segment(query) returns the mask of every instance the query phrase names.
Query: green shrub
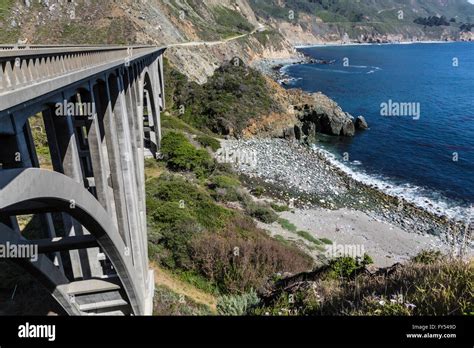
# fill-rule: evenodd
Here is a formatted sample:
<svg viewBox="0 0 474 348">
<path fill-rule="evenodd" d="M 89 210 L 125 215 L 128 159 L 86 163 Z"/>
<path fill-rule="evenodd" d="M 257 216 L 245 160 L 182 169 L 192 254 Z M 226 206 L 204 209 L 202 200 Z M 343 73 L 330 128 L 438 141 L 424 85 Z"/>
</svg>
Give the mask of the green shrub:
<svg viewBox="0 0 474 348">
<path fill-rule="evenodd" d="M 207 293 L 215 295 L 219 295 L 219 289 L 207 279 L 206 279 L 200 274 L 193 270 L 194 271 L 178 271 L 177 274 L 178 277 L 185 282 L 192 285 L 198 289 L 202 290 Z"/>
<path fill-rule="evenodd" d="M 297 227 L 293 224 L 287 220 L 282 218 L 281 218 L 279 219 L 278 220 L 279 224 L 285 229 L 291 232 L 295 232 L 297 231 Z"/>
<path fill-rule="evenodd" d="M 254 188 L 251 192 L 254 196 L 259 197 L 261 197 L 265 192 L 265 188 L 261 186 L 258 186 Z"/>
<path fill-rule="evenodd" d="M 217 69 L 203 86 L 189 81 L 169 66 L 167 70 L 172 79 L 169 86 L 174 92 L 169 98 L 174 99 L 172 104 L 176 111 L 179 106 L 185 106 L 184 113 L 180 118 L 192 126 L 205 131 L 211 131 L 218 134 L 240 136 L 251 121 L 259 118 L 263 115 L 281 111 L 279 104 L 273 102 L 271 92 L 263 75 L 259 72 L 247 66 L 240 60 L 234 60 L 227 62 Z"/>
<path fill-rule="evenodd" d="M 275 234 L 274 239 L 282 243 L 283 244 L 288 245 L 290 244 L 288 240 L 284 237 L 280 235 L 276 235 Z"/>
<path fill-rule="evenodd" d="M 210 136 L 200 136 L 196 138 L 196 141 L 200 143 L 201 145 L 202 146 L 207 148 L 208 147 L 212 149 L 215 152 L 221 148 L 221 146 L 220 142 L 216 139 Z"/>
<path fill-rule="evenodd" d="M 154 255 L 158 256 L 160 262 L 170 268 L 190 268 L 189 248 L 193 237 L 207 230 L 217 231 L 226 226 L 228 219 L 232 216 L 232 212 L 216 204 L 208 192 L 176 175 L 162 175 L 158 178 L 153 178 L 147 182 L 147 200 L 149 241 L 152 245 L 150 249 Z"/>
<path fill-rule="evenodd" d="M 325 244 L 330 245 L 334 244 L 333 243 L 332 241 L 326 238 L 321 238 L 320 241 Z"/>
<path fill-rule="evenodd" d="M 196 303 L 188 297 L 183 296 L 176 293 L 167 287 L 162 285 L 158 285 L 155 291 L 153 314 L 157 316 L 195 316 L 212 315 L 212 311 L 205 305 Z"/>
<path fill-rule="evenodd" d="M 220 175 L 213 175 L 210 179 L 209 187 L 213 190 L 213 196 L 217 201 L 226 202 L 236 202 L 241 200 L 244 192 L 240 187 L 240 181 L 232 176 L 222 174 Z"/>
<path fill-rule="evenodd" d="M 217 310 L 219 315 L 230 316 L 242 316 L 248 314 L 249 310 L 260 302 L 260 300 L 256 292 L 252 289 L 249 293 L 247 293 L 240 295 L 230 295 L 219 297 L 217 305 Z"/>
<path fill-rule="evenodd" d="M 6 16 L 10 15 L 10 11 L 11 11 L 13 6 L 15 2 L 14 0 L 0 0 L 0 21 L 3 21 Z"/>
<path fill-rule="evenodd" d="M 178 131 L 182 131 L 186 133 L 198 135 L 202 135 L 204 133 L 203 132 L 189 125 L 185 122 L 177 117 L 169 115 L 163 114 L 161 116 L 161 124 L 162 128 L 164 131 L 169 130 Z"/>
<path fill-rule="evenodd" d="M 264 223 L 266 223 L 270 224 L 278 220 L 278 216 L 269 206 L 254 202 L 249 202 L 245 204 L 245 211 L 251 216 Z"/>
<path fill-rule="evenodd" d="M 286 205 L 280 205 L 273 203 L 271 203 L 271 208 L 277 212 L 283 212 L 290 211 L 290 208 Z"/>
<path fill-rule="evenodd" d="M 234 188 L 240 185 L 240 181 L 238 179 L 225 175 L 217 175 L 210 178 L 211 184 L 212 185 L 218 188 L 228 189 L 229 188 Z"/>
<path fill-rule="evenodd" d="M 330 268 L 329 276 L 335 278 L 348 278 L 352 277 L 362 270 L 367 266 L 373 262 L 370 256 L 366 254 L 361 258 L 359 257 L 355 258 L 347 256 L 339 257 L 330 261 L 329 264 L 329 270 Z"/>
<path fill-rule="evenodd" d="M 443 260 L 444 256 L 443 255 L 440 251 L 428 250 L 424 250 L 410 260 L 415 263 L 430 264 L 432 264 Z"/>
<path fill-rule="evenodd" d="M 218 6 L 213 9 L 215 18 L 217 25 L 227 28 L 230 30 L 234 30 L 236 29 L 240 32 L 250 32 L 254 27 L 249 23 L 245 17 L 244 17 L 238 12 L 222 6 Z M 219 30 L 219 27 L 215 28 Z"/>
<path fill-rule="evenodd" d="M 169 60 L 165 57 L 163 60 L 163 66 L 165 86 L 165 92 L 166 106 L 168 110 L 172 108 L 176 109 L 180 106 L 177 102 L 177 97 L 182 93 L 180 92 L 186 90 L 189 82 L 187 76 L 171 66 Z M 174 125 L 182 126 L 183 122 L 175 117 L 169 117 L 165 115 L 161 115 L 162 127 L 166 128 L 167 127 L 171 128 L 176 129 Z"/>
<path fill-rule="evenodd" d="M 314 244 L 318 245 L 322 244 L 321 241 L 312 236 L 309 232 L 305 231 L 298 231 L 297 234 L 298 235 L 303 238 L 310 242 L 314 243 Z"/>
<path fill-rule="evenodd" d="M 147 206 L 149 210 L 149 215 L 156 221 L 167 226 L 171 223 L 185 221 L 189 216 L 207 229 L 218 229 L 224 227 L 227 221 L 232 215 L 231 211 L 216 204 L 207 191 L 177 175 L 163 175 L 158 178 L 150 180 L 147 184 Z M 165 213 L 160 212 L 165 210 Z"/>
<path fill-rule="evenodd" d="M 186 171 L 192 171 L 199 177 L 209 175 L 214 167 L 214 162 L 208 152 L 204 150 L 195 148 L 182 133 L 172 131 L 169 132 L 163 137 L 161 145 L 161 152 L 169 168 L 173 170 Z"/>
</svg>

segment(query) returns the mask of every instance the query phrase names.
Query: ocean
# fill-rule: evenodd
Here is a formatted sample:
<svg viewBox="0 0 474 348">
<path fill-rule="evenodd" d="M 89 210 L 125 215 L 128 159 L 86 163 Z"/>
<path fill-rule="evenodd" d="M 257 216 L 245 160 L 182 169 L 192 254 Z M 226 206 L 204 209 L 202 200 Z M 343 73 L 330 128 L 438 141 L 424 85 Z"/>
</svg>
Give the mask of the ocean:
<svg viewBox="0 0 474 348">
<path fill-rule="evenodd" d="M 300 88 L 309 92 L 320 91 L 336 101 L 347 112 L 356 117 L 363 114 L 371 129 L 358 132 L 354 138 L 332 137 L 323 137 L 317 146 L 329 151 L 340 166 L 361 180 L 372 183 L 391 194 L 402 196 L 408 200 L 443 214 L 464 219 L 472 210 L 474 199 L 474 43 L 422 43 L 416 44 L 336 46 L 300 48 L 300 50 L 309 56 L 330 62 L 334 60 L 333 64 L 311 64 L 291 65 L 281 69 L 292 78 L 289 88 Z"/>
</svg>

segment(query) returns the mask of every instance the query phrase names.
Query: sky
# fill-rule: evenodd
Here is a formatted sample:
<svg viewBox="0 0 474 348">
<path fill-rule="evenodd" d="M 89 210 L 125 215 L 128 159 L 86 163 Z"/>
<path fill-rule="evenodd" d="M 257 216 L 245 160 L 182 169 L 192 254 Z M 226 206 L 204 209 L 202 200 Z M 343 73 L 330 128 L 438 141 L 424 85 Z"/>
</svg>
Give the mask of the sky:
<svg viewBox="0 0 474 348">
<path fill-rule="evenodd" d="M 474 0 L 468 0 L 468 2 L 471 2 L 469 3 L 474 4 Z"/>
</svg>

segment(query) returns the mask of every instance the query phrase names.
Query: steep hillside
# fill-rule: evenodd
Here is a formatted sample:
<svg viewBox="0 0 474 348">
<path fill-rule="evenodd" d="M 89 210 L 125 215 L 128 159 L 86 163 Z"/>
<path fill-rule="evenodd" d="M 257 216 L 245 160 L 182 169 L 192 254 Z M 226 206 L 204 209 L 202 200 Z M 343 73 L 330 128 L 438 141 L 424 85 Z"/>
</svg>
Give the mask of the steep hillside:
<svg viewBox="0 0 474 348">
<path fill-rule="evenodd" d="M 56 0 L 0 0 L 0 43 L 60 44 L 144 44 L 165 45 L 190 42 L 210 42 L 206 45 L 176 47 L 167 51 L 170 59 L 178 69 L 199 82 L 204 82 L 220 64 L 222 60 L 238 56 L 247 61 L 260 56 L 287 57 L 293 52 L 292 48 L 281 35 L 271 30 L 265 31 L 258 23 L 253 11 L 245 0 L 209 1 L 182 1 L 154 0 L 142 1 L 122 0 L 118 1 L 78 0 L 65 2 Z"/>
<path fill-rule="evenodd" d="M 57 0 L 0 0 L 0 43 L 83 44 L 149 44 L 164 45 L 189 42 L 200 43 L 193 46 L 178 46 L 168 50 L 168 55 L 175 68 L 202 84 L 223 61 L 236 56 L 247 63 L 261 57 L 274 58 L 287 58 L 294 55 L 293 45 L 326 42 L 354 41 L 359 42 L 376 42 L 405 40 L 444 40 L 473 39 L 472 25 L 474 21 L 474 7 L 465 0 L 362 0 L 358 1 L 344 0 L 153 0 L 144 1 L 122 0 L 111 1 L 89 0 L 61 1 Z M 442 25 L 431 25 L 433 16 L 443 17 Z"/>
<path fill-rule="evenodd" d="M 363 42 L 403 40 L 440 40 L 448 39 L 455 40 L 460 38 L 460 24 L 465 23 L 470 23 L 474 21 L 474 7 L 465 0 L 361 0 L 357 1 L 345 0 L 295 0 L 291 1 L 269 0 L 248 0 L 257 15 L 280 29 L 281 33 L 293 44 L 306 44 L 318 41 L 359 41 Z M 426 26 L 414 23 L 417 18 L 424 18 L 429 16 L 446 17 L 448 25 L 432 26 Z"/>
</svg>

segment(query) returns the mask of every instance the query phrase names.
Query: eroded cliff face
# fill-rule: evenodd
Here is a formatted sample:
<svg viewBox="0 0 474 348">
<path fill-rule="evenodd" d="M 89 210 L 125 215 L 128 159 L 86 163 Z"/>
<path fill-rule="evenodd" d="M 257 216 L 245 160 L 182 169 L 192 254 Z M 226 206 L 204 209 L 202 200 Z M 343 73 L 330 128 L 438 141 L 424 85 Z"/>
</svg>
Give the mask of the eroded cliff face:
<svg viewBox="0 0 474 348">
<path fill-rule="evenodd" d="M 310 143 L 315 141 L 318 133 L 336 136 L 354 136 L 356 128 L 355 123 L 355 118 L 351 115 L 343 111 L 341 107 L 334 101 L 322 93 L 307 93 L 298 89 L 286 90 L 267 77 L 267 84 L 272 96 L 274 102 L 282 112 L 278 113 L 274 112 L 268 115 L 263 115 L 260 118 L 251 120 L 243 132 L 243 138 L 262 137 L 276 137 Z"/>
<path fill-rule="evenodd" d="M 247 63 L 262 57 L 286 58 L 292 55 L 294 50 L 290 43 L 278 33 L 260 24 L 247 0 L 208 0 L 204 1 L 182 0 L 149 0 L 145 1 L 123 0 L 116 1 L 80 0 L 67 1 L 59 0 L 7 0 L 8 8 L 0 9 L 0 43 L 41 44 L 148 44 L 160 46 L 196 42 L 193 46 L 177 46 L 169 49 L 167 55 L 174 66 L 195 81 L 203 83 L 223 61 L 238 57 Z"/>
<path fill-rule="evenodd" d="M 248 64 L 259 58 L 288 58 L 294 56 L 294 45 L 330 42 L 382 42 L 420 40 L 474 40 L 472 32 L 460 33 L 458 22 L 450 26 L 425 27 L 412 23 L 417 16 L 442 15 L 469 18 L 469 7 L 460 6 L 461 0 L 433 0 L 428 3 L 423 0 L 412 0 L 409 5 L 392 0 L 369 1 L 362 0 L 356 4 L 349 3 L 343 6 L 337 6 L 337 1 L 325 6 L 325 2 L 266 0 L 117 0 L 113 1 L 91 0 L 7 0 L 0 7 L 0 43 L 61 44 L 144 44 L 166 45 L 189 42 L 202 43 L 195 46 L 171 47 L 167 53 L 173 65 L 197 82 L 203 83 L 224 60 L 238 57 Z M 403 11 L 404 21 L 398 19 L 398 12 Z"/>
</svg>

